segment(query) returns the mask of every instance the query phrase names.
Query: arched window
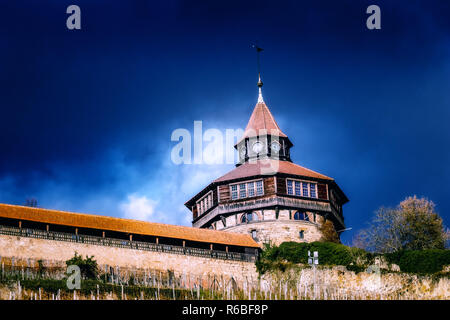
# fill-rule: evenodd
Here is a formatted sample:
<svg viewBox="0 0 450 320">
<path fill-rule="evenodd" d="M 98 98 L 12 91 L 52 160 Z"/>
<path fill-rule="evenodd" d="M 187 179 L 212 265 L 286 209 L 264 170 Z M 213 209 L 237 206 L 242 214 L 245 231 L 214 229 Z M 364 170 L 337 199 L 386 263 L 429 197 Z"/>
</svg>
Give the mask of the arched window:
<svg viewBox="0 0 450 320">
<path fill-rule="evenodd" d="M 249 212 L 251 213 L 246 213 L 242 215 L 241 220 L 242 223 L 247 223 L 253 221 L 257 221 L 258 219 L 258 215 L 254 212 Z"/>
<path fill-rule="evenodd" d="M 296 211 L 294 215 L 294 220 L 298 220 L 309 221 L 309 217 L 306 212 L 298 211 Z"/>
</svg>

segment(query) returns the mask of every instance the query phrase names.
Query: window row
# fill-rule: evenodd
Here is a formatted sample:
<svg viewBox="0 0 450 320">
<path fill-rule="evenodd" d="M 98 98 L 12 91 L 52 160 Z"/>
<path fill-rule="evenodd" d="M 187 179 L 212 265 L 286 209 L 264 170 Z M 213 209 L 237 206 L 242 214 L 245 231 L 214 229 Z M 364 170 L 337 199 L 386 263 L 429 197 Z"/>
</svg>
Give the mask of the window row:
<svg viewBox="0 0 450 320">
<path fill-rule="evenodd" d="M 249 182 L 243 183 L 230 185 L 231 200 L 235 200 L 250 197 L 260 196 L 264 194 L 263 187 L 263 182 L 262 180 L 258 180 L 256 181 Z"/>
<path fill-rule="evenodd" d="M 212 191 L 198 201 L 197 202 L 197 207 L 198 215 L 201 215 L 213 206 L 213 196 Z"/>
<path fill-rule="evenodd" d="M 293 216 L 292 219 L 296 220 L 307 221 L 316 222 L 316 213 L 312 214 L 312 217 L 313 221 L 310 220 L 310 217 L 306 212 L 302 211 L 296 211 Z M 240 221 L 242 223 L 246 223 L 259 220 L 259 218 L 256 212 L 249 212 L 242 215 Z"/>
<path fill-rule="evenodd" d="M 292 195 L 307 197 L 313 198 L 317 198 L 317 184 L 313 183 L 295 180 L 287 179 L 287 194 Z"/>
</svg>

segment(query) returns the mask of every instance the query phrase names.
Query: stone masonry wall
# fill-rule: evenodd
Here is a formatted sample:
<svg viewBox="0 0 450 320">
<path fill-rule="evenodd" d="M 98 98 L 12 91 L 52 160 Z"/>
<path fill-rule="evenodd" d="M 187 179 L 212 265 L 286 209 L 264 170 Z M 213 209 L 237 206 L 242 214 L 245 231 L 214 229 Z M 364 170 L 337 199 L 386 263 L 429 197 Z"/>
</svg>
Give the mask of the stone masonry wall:
<svg viewBox="0 0 450 320">
<path fill-rule="evenodd" d="M 306 242 L 311 242 L 320 240 L 322 234 L 319 230 L 319 226 L 323 221 L 322 216 L 316 215 L 316 221 L 314 224 L 313 213 L 308 213 L 310 221 L 295 220 L 291 219 L 295 211 L 289 212 L 289 210 L 280 210 L 278 217 L 276 219 L 275 210 L 264 210 L 264 213 L 258 210 L 253 212 L 258 215 L 258 221 L 254 221 L 246 223 L 239 223 L 241 217 L 243 213 L 239 213 L 227 218 L 225 229 L 221 223 L 219 229 L 223 231 L 252 235 L 252 230 L 256 230 L 256 236 L 255 241 L 261 244 L 269 242 L 278 245 L 285 241 Z M 304 230 L 304 238 L 300 239 L 300 231 Z"/>
<path fill-rule="evenodd" d="M 254 263 L 237 261 L 214 259 L 186 255 L 121 248 L 77 243 L 21 237 L 14 236 L 0 235 L 0 257 L 15 257 L 19 259 L 50 260 L 54 260 L 64 262 L 73 257 L 75 252 L 83 256 L 87 255 L 89 256 L 93 255 L 99 265 L 103 265 L 118 266 L 122 268 L 137 268 L 157 270 L 171 270 L 176 274 L 181 275 L 181 274 L 206 277 L 211 274 L 219 274 L 227 278 L 233 277 L 237 284 L 249 281 L 253 281 L 258 277 Z"/>
<path fill-rule="evenodd" d="M 259 280 L 259 287 L 263 292 L 272 292 L 272 299 L 274 294 L 299 297 L 303 299 L 359 300 L 363 299 L 378 300 L 410 300 L 435 299 L 446 300 L 450 299 L 450 278 L 443 276 L 434 278 L 430 276 L 421 276 L 403 273 L 376 273 L 374 268 L 371 272 L 361 272 L 357 273 L 347 270 L 343 266 L 329 267 L 319 266 L 316 271 L 309 267 L 299 269 L 293 268 L 283 272 L 266 273 Z"/>
<path fill-rule="evenodd" d="M 254 263 L 214 259 L 168 253 L 154 252 L 137 250 L 31 238 L 0 235 L 0 258 L 12 257 L 16 259 L 51 260 L 63 267 L 65 261 L 73 257 L 75 251 L 82 255 L 93 255 L 100 265 L 118 266 L 125 269 L 148 269 L 166 271 L 170 270 L 176 275 L 186 275 L 193 278 L 200 276 L 204 286 L 208 284 L 205 279 L 218 278 L 226 280 L 234 279 L 237 286 L 245 291 L 249 289 L 259 290 L 268 299 L 286 298 L 311 299 L 315 297 L 319 299 L 450 299 L 450 278 L 443 276 L 435 280 L 430 276 L 418 276 L 398 272 L 377 274 L 365 272 L 355 273 L 347 270 L 343 267 L 335 267 L 331 268 L 320 266 L 315 272 L 307 266 L 282 272 L 268 273 L 259 278 Z"/>
</svg>

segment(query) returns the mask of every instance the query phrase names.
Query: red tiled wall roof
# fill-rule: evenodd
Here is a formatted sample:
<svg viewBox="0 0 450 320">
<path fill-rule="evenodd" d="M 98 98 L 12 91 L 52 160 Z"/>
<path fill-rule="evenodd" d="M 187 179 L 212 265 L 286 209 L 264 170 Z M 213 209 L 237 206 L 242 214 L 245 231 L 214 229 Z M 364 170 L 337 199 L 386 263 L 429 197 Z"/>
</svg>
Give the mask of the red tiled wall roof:
<svg viewBox="0 0 450 320">
<path fill-rule="evenodd" d="M 76 227 L 128 233 L 180 239 L 184 240 L 247 247 L 260 247 L 249 235 L 245 235 L 213 230 L 207 229 L 201 229 L 190 227 L 147 222 L 135 220 L 95 215 L 52 210 L 4 204 L 0 204 L 0 217 L 17 219 L 52 224 Z"/>
</svg>

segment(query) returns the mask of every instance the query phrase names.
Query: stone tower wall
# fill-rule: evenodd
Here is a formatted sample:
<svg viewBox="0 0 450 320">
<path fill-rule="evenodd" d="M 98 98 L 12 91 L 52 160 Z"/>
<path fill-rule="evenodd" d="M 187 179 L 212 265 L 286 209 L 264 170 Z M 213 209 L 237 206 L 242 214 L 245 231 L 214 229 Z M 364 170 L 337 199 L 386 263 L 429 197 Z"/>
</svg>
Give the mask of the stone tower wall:
<svg viewBox="0 0 450 320">
<path fill-rule="evenodd" d="M 277 218 L 275 210 L 258 210 L 254 211 L 258 217 L 258 221 L 254 221 L 246 223 L 241 223 L 241 218 L 244 213 L 237 213 L 226 218 L 226 226 L 223 225 L 222 221 L 217 221 L 217 229 L 222 231 L 239 233 L 252 235 L 252 231 L 256 231 L 256 236 L 255 241 L 261 244 L 269 242 L 278 245 L 285 241 L 306 242 L 320 241 L 321 235 L 319 228 L 323 221 L 323 217 L 317 214 L 315 223 L 313 213 L 308 213 L 310 221 L 294 220 L 293 218 L 294 210 L 280 210 Z M 300 239 L 300 231 L 303 231 L 304 238 Z"/>
</svg>

